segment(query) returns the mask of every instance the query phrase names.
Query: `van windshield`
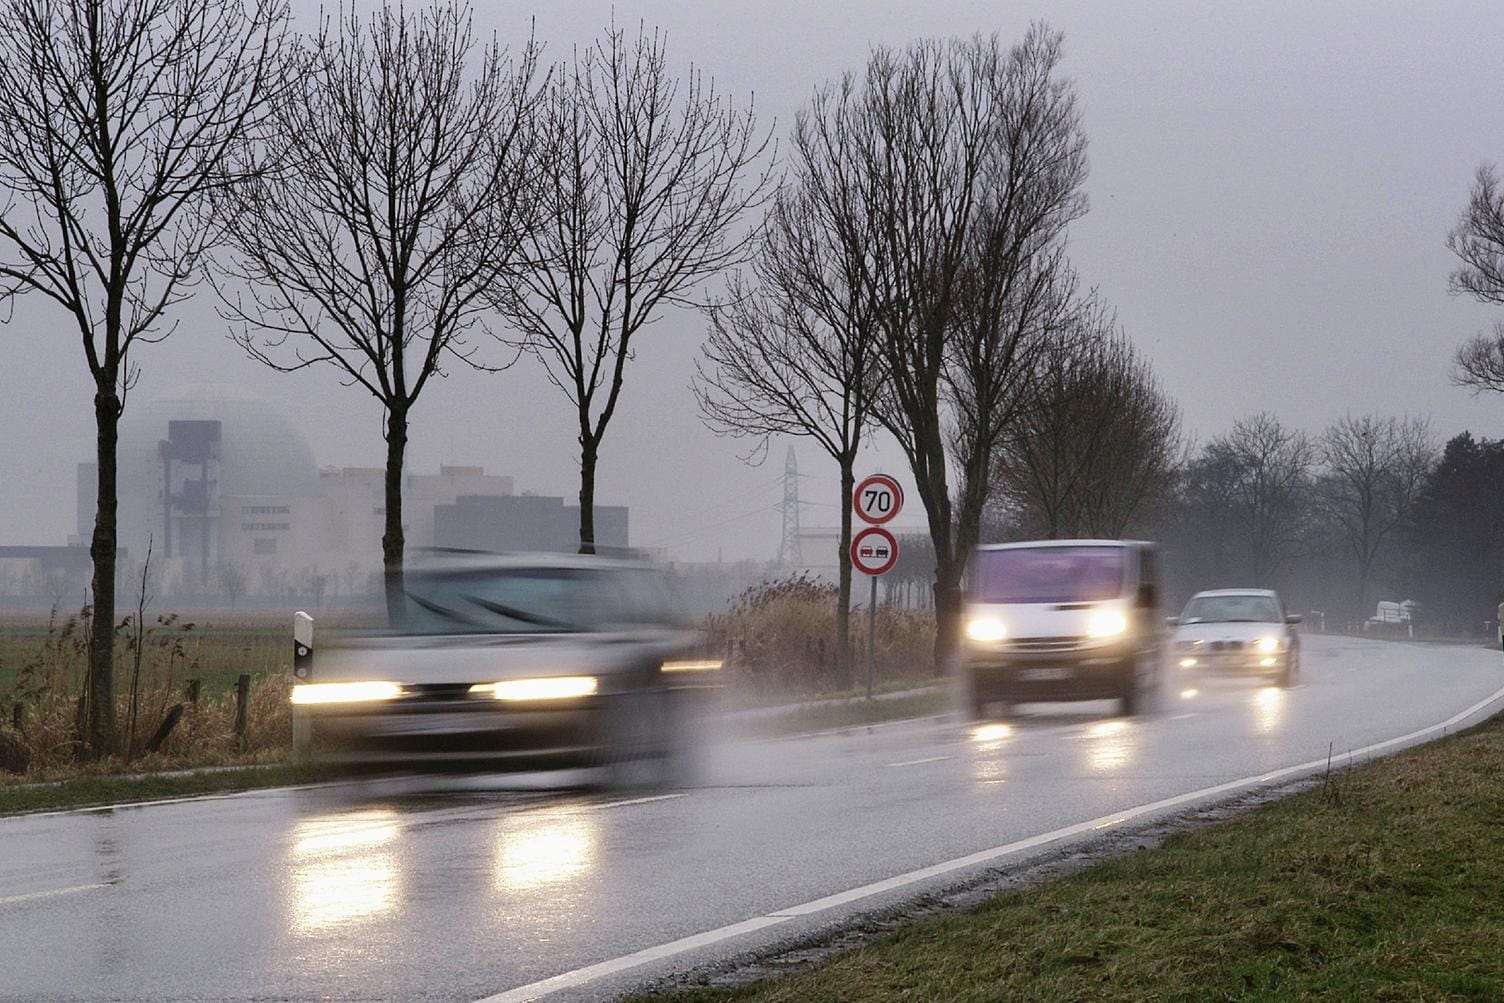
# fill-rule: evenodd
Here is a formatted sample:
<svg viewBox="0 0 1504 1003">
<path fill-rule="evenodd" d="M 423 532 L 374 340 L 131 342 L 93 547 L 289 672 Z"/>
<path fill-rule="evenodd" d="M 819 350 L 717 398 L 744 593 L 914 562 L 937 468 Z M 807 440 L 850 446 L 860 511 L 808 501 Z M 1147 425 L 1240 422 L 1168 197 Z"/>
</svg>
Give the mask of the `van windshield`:
<svg viewBox="0 0 1504 1003">
<path fill-rule="evenodd" d="M 1049 603 L 1101 601 L 1116 598 L 1123 593 L 1125 568 L 1125 548 L 1109 546 L 1067 546 L 1063 547 L 1015 548 L 978 551 L 974 573 L 973 599 L 986 603 Z"/>
</svg>

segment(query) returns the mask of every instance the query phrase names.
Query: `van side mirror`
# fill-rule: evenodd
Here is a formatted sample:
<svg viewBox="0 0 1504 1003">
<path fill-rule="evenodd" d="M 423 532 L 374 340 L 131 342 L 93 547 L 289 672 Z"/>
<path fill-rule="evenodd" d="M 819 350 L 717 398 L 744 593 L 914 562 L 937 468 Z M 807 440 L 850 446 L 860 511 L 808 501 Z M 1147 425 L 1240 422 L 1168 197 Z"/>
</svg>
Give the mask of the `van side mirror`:
<svg viewBox="0 0 1504 1003">
<path fill-rule="evenodd" d="M 1304 619 L 1303 615 L 1299 614 L 1290 614 L 1285 617 L 1285 622 L 1290 625 L 1297 625 L 1302 623 Z"/>
</svg>

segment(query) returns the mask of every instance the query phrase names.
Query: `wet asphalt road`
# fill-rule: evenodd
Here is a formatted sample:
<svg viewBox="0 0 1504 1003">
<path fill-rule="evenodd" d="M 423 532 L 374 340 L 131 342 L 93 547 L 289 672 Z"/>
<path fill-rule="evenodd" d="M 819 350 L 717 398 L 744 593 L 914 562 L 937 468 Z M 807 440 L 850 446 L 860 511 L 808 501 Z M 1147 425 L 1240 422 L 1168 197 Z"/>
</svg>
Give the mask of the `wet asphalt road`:
<svg viewBox="0 0 1504 1003">
<path fill-rule="evenodd" d="M 577 976 L 554 999 L 597 999 L 660 975 L 794 938 L 977 872 L 982 862 L 843 901 L 817 899 L 1177 795 L 1356 749 L 1441 722 L 1504 687 L 1504 660 L 1487 649 L 1393 644 L 1308 636 L 1302 685 L 1285 692 L 1249 682 L 1195 680 L 1178 670 L 1159 711 L 1135 720 L 1113 719 L 1111 704 L 1050 705 L 1000 728 L 932 720 L 839 734 L 769 741 L 716 738 L 696 786 L 641 796 L 539 789 L 514 781 L 375 781 L 145 806 L 0 820 L 0 999 L 480 999 L 699 934 L 744 923 L 648 962 Z"/>
</svg>

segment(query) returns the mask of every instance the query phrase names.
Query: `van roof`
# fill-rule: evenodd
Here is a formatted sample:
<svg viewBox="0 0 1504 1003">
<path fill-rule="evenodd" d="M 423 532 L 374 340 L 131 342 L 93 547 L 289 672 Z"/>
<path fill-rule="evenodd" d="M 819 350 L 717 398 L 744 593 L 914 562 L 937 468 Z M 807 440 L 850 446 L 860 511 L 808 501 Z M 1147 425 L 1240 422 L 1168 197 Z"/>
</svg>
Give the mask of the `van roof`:
<svg viewBox="0 0 1504 1003">
<path fill-rule="evenodd" d="M 1151 542 L 1136 540 L 1091 539 L 1047 539 L 1049 540 L 1022 541 L 994 544 L 984 544 L 977 547 L 978 551 L 990 551 L 1011 549 L 1057 547 L 1107 547 L 1144 548 L 1153 546 Z"/>
</svg>

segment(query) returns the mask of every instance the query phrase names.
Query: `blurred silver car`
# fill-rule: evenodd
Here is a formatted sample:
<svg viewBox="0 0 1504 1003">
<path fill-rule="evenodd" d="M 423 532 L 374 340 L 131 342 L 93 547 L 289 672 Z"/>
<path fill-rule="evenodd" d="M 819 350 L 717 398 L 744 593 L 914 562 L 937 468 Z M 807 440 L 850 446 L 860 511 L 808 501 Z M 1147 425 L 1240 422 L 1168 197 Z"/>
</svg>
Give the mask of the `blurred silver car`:
<svg viewBox="0 0 1504 1003">
<path fill-rule="evenodd" d="M 684 753 L 684 700 L 688 690 L 703 687 L 720 663 L 699 656 L 699 635 L 678 620 L 667 575 L 645 562 L 592 556 L 455 554 L 405 572 L 406 611 L 394 628 L 347 636 L 318 650 L 308 676 L 293 687 L 295 745 L 315 762 L 521 770 L 608 766 L 613 782 L 666 778 Z"/>
<path fill-rule="evenodd" d="M 1300 636 L 1293 628 L 1303 620 L 1299 615 L 1287 615 L 1276 592 L 1262 589 L 1225 589 L 1198 593 L 1189 600 L 1180 616 L 1169 621 L 1176 628 L 1171 643 L 1179 668 L 1187 672 L 1222 673 L 1243 676 L 1272 677 L 1278 686 L 1290 686 L 1298 677 L 1300 665 Z"/>
</svg>

